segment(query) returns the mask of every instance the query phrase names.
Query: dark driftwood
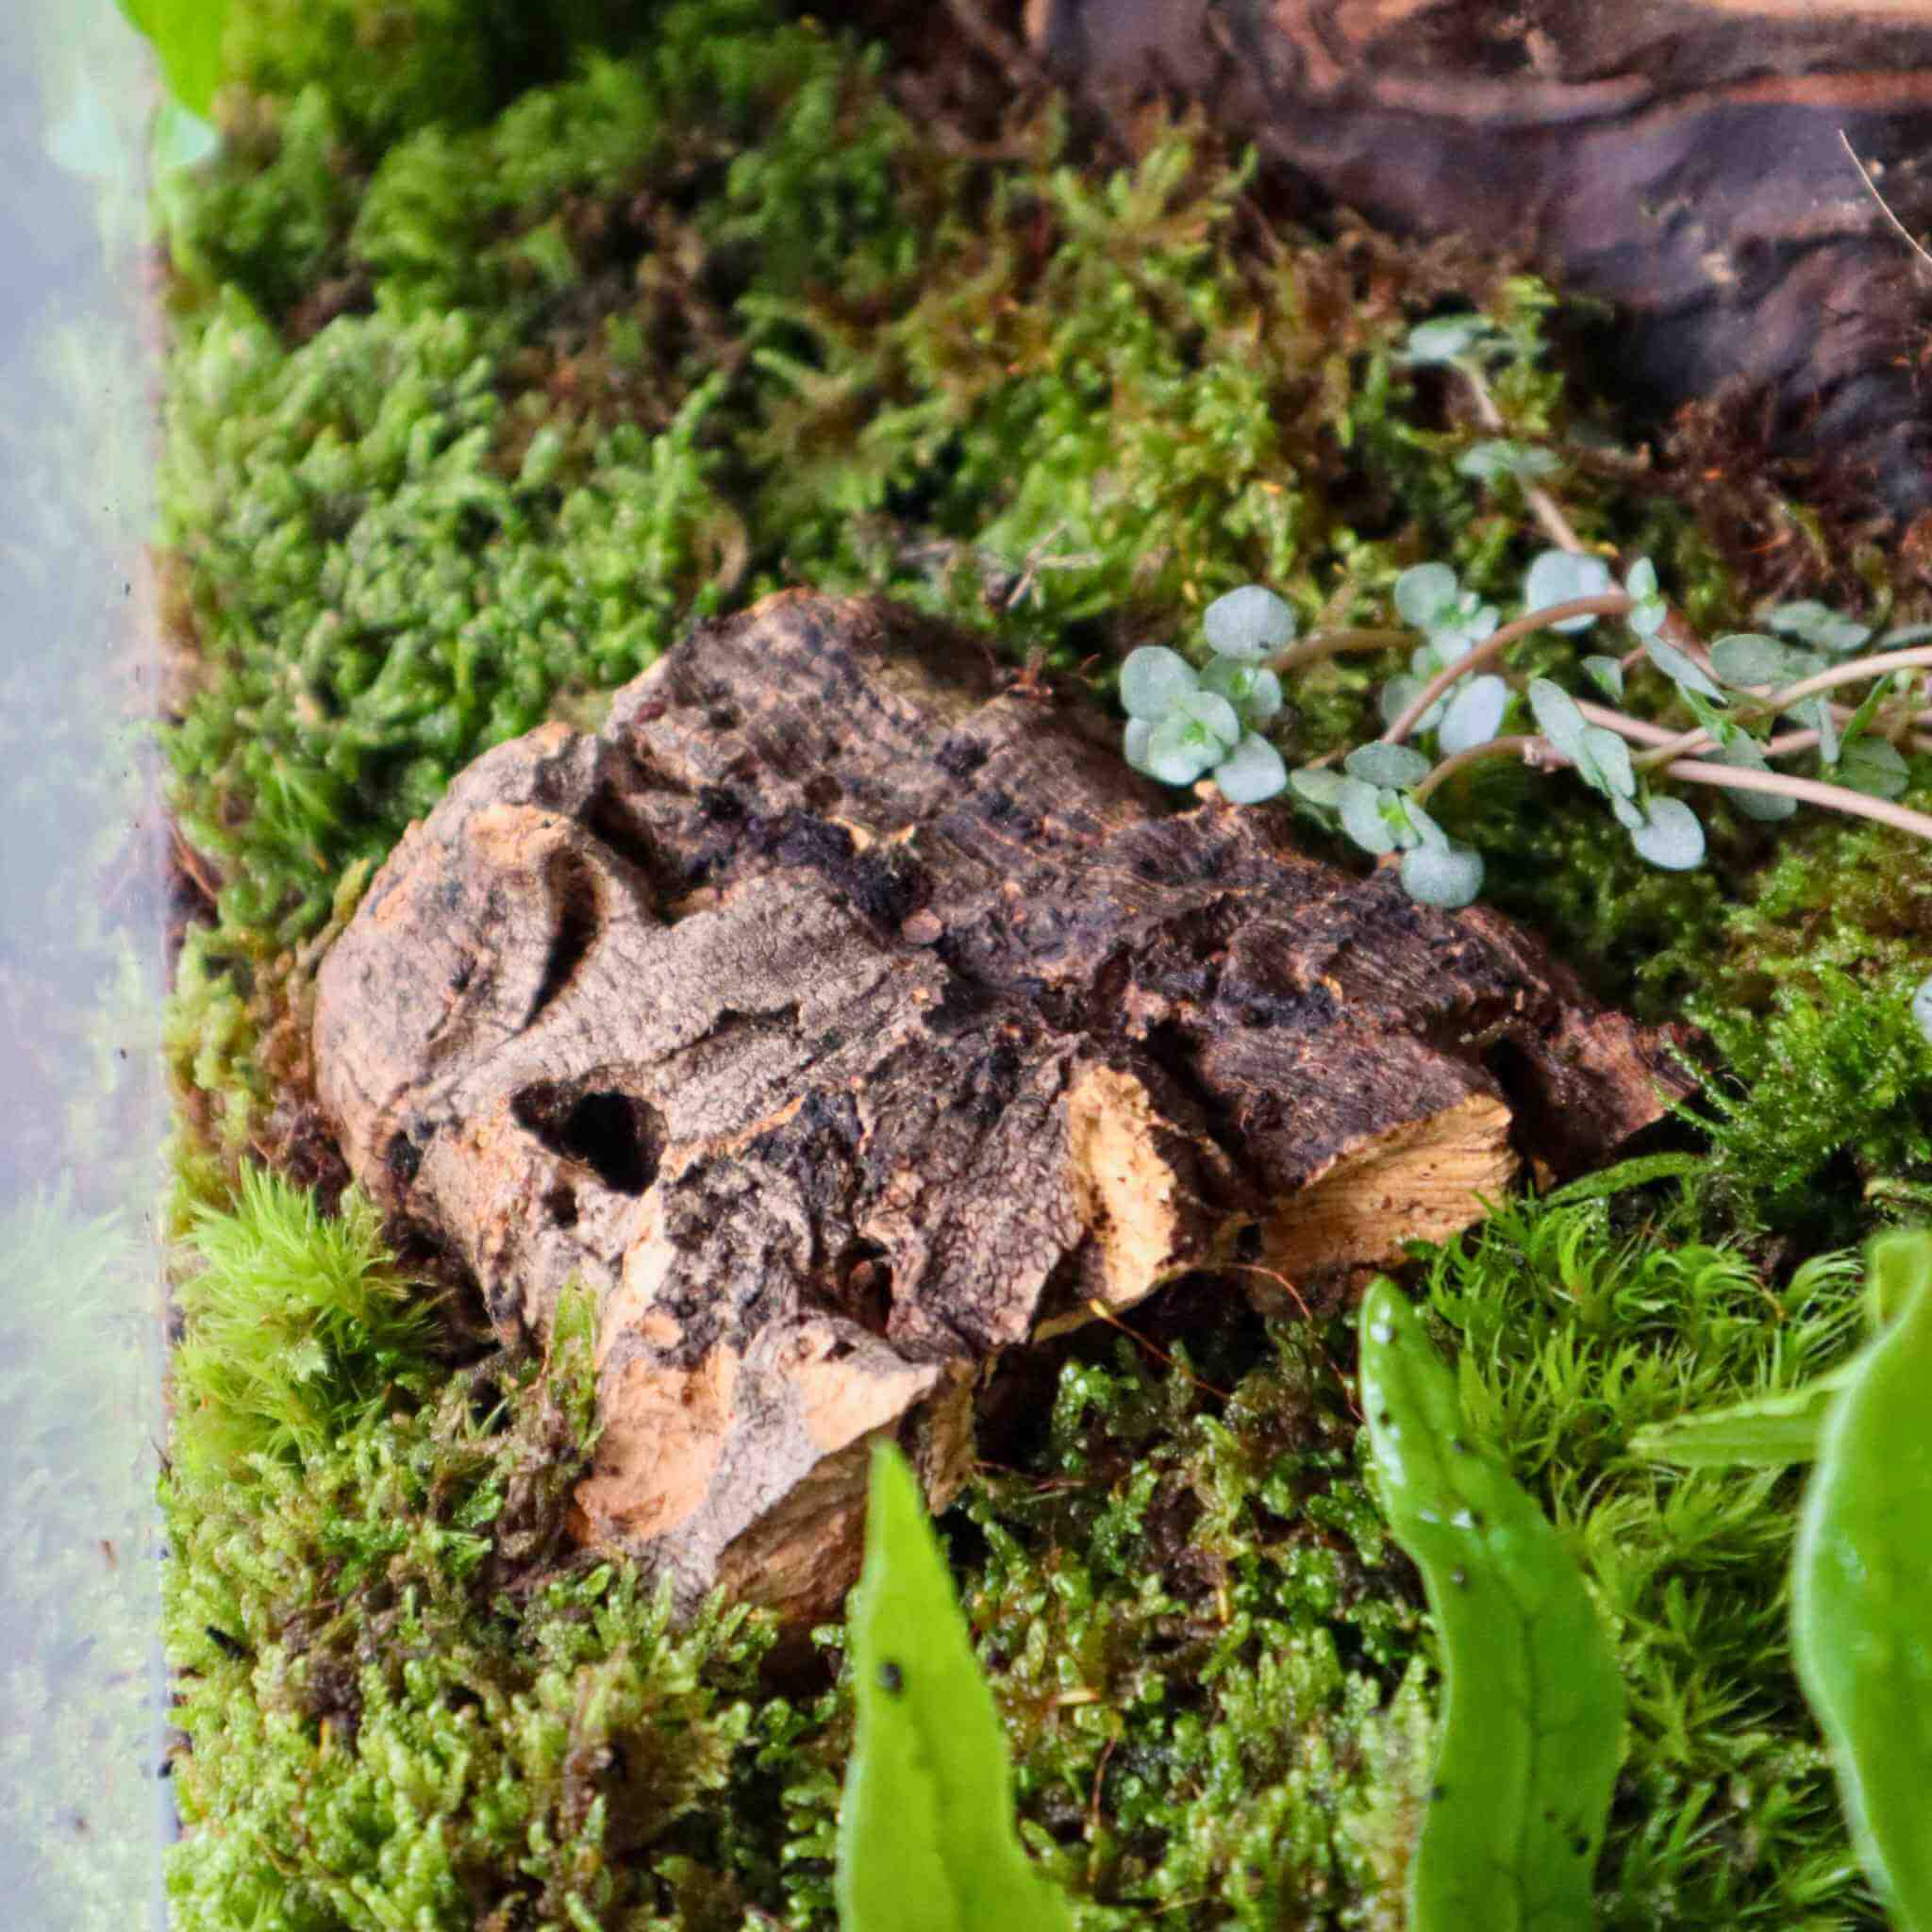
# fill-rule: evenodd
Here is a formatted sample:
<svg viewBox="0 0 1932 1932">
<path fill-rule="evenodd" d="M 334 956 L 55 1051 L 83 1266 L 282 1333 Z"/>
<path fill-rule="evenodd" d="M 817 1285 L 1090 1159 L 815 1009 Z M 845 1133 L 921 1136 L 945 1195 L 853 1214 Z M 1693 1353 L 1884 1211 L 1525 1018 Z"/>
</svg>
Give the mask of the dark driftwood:
<svg viewBox="0 0 1932 1932">
<path fill-rule="evenodd" d="M 827 1609 L 852 1577 L 867 1444 L 882 1429 L 907 1433 L 937 1494 L 957 1481 L 970 1453 L 972 1383 L 986 1359 L 1204 1268 L 1283 1293 L 1469 1224 L 1530 1154 L 1558 1171 L 1596 1159 L 1658 1112 L 1657 1071 L 1630 1024 L 1592 1007 L 1542 950 L 1492 913 L 1420 910 L 1386 871 L 1360 877 L 1300 855 L 1286 809 L 1188 808 L 1126 769 L 1095 711 L 1007 689 L 979 646 L 887 607 L 794 594 L 696 633 L 623 693 L 597 737 L 552 725 L 481 758 L 391 857 L 320 971 L 315 1038 L 318 1087 L 355 1174 L 472 1270 L 505 1337 L 541 1331 L 571 1275 L 599 1291 L 602 1443 L 579 1498 L 583 1537 L 640 1553 L 692 1594 L 719 1581 L 808 1615 Z"/>
<path fill-rule="evenodd" d="M 936 20 L 966 24 L 958 60 L 991 56 L 1022 91 L 1043 70 L 1108 105 L 1115 130 L 1132 126 L 1121 104 L 1159 91 L 1198 102 L 1221 127 L 1256 142 L 1278 182 L 1299 187 L 1308 206 L 1344 206 L 1400 234 L 1463 234 L 1488 251 L 1538 264 L 1570 291 L 1609 299 L 1621 314 L 1604 347 L 1627 391 L 1659 411 L 1724 393 L 1740 424 L 1765 421 L 1774 447 L 1821 458 L 1821 490 L 1910 519 L 1932 508 L 1932 436 L 1920 389 L 1930 275 L 1887 225 L 1840 144 L 1840 129 L 1881 174 L 1884 196 L 1916 232 L 1932 219 L 1932 0 L 861 0 L 831 8 L 898 39 L 910 61 L 929 60 Z"/>
</svg>

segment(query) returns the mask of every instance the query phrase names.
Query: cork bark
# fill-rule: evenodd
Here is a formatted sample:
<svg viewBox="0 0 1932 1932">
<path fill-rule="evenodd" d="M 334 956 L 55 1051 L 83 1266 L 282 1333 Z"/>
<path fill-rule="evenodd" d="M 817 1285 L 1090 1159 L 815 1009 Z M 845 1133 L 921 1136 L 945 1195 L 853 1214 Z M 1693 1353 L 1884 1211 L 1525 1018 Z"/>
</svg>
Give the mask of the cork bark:
<svg viewBox="0 0 1932 1932">
<path fill-rule="evenodd" d="M 471 1271 L 504 1338 L 538 1337 L 575 1276 L 599 1294 L 599 1449 L 578 1496 L 578 1534 L 671 1574 L 686 1601 L 719 1583 L 806 1617 L 829 1610 L 854 1574 L 867 1445 L 888 1432 L 912 1446 L 936 1502 L 960 1480 L 971 1455 L 973 1390 L 987 1361 L 1205 1269 L 1283 1296 L 1471 1223 L 1533 1157 L 1560 1173 L 1596 1160 L 1659 1112 L 1657 1058 L 1627 1020 L 1594 1008 L 1538 945 L 1494 914 L 1418 908 L 1387 871 L 1358 875 L 1303 855 L 1290 810 L 1177 800 L 1122 764 L 1114 725 L 1091 706 L 1010 688 L 978 644 L 889 606 L 794 592 L 695 632 L 622 693 L 595 736 L 552 724 L 480 758 L 389 858 L 318 976 L 317 1086 L 355 1174 Z"/>
</svg>

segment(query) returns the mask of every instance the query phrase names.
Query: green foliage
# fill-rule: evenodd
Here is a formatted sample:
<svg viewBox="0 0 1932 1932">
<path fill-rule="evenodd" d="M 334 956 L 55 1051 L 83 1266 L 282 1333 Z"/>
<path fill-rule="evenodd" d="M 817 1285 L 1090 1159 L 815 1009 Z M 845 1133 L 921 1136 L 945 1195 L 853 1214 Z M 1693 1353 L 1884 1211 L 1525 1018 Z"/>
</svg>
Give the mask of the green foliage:
<svg viewBox="0 0 1932 1932">
<path fill-rule="evenodd" d="M 306 1464 L 361 1419 L 381 1409 L 398 1390 L 418 1385 L 431 1318 L 418 1296 L 396 1274 L 379 1244 L 375 1209 L 357 1190 L 345 1194 L 340 1218 L 323 1217 L 312 1195 L 252 1165 L 242 1171 L 239 1198 L 231 1213 L 204 1207 L 195 1215 L 192 1245 L 200 1264 L 176 1289 L 186 1332 L 173 1354 L 174 1456 L 184 1472 L 205 1481 L 245 1481 L 264 1458 Z"/>
<path fill-rule="evenodd" d="M 1459 1341 L 1457 1389 L 1474 1441 L 1500 1452 L 1580 1557 L 1593 1594 L 1612 1627 L 1628 1702 L 1628 1741 L 1597 1893 L 1599 1922 L 1634 1932 L 1659 1923 L 1793 1926 L 1873 1923 L 1855 1887 L 1824 1764 L 1791 1671 L 1782 1578 L 1799 1498 L 1781 1472 L 1660 1471 L 1636 1449 L 1640 1432 L 1685 1414 L 1799 1390 L 1843 1359 L 1857 1335 L 1858 1265 L 1855 1255 L 1819 1255 L 1774 1290 L 1734 1250 L 1662 1240 L 1654 1226 L 1617 1236 L 1604 1203 L 1509 1210 L 1430 1260 L 1427 1301 Z"/>
<path fill-rule="evenodd" d="M 925 1517 L 916 1479 L 894 1448 L 881 1444 L 874 1452 L 867 1517 L 865 1568 L 848 1610 L 848 1641 L 857 1692 L 857 1726 L 840 1816 L 837 1887 L 841 1932 L 960 1932 L 995 1923 L 1018 1932 L 1066 1932 L 1072 1923 L 1062 1895 L 1032 1869 L 1013 1834 L 1010 1772 L 993 1703 L 975 1662 L 941 1551 Z"/>
<path fill-rule="evenodd" d="M 393 1285 L 365 1210 L 331 1224 L 275 1183 L 248 1180 L 235 1216 L 204 1216 L 195 1239 L 206 1269 L 191 1287 L 176 1384 L 214 1391 L 177 1422 L 175 1464 L 161 1487 L 173 1553 L 166 1582 L 167 1640 L 179 1694 L 173 1719 L 188 1739 L 173 1768 L 187 1834 L 169 1859 L 175 1924 L 201 1932 L 271 1924 L 306 1928 L 467 1927 L 525 1913 L 546 1924 L 604 1924 L 618 1907 L 679 1897 L 687 1877 L 669 1833 L 749 1757 L 752 1675 L 771 1633 L 744 1611 L 713 1607 L 677 1625 L 669 1602 L 613 1567 L 558 1562 L 571 1490 L 591 1445 L 593 1315 L 587 1296 L 566 1300 L 544 1364 L 493 1361 L 428 1382 L 418 1333 L 392 1305 Z M 295 1360 L 281 1371 L 237 1332 L 251 1307 L 291 1332 Z"/>
<path fill-rule="evenodd" d="M 209 113 L 223 75 L 223 45 L 235 0 L 116 0 L 125 16 L 153 42 L 168 90 L 182 106 L 205 119 Z"/>
<path fill-rule="evenodd" d="M 1745 621 L 1709 536 L 1654 485 L 1571 437 L 1577 407 L 1542 347 L 1548 291 L 1361 235 L 1255 250 L 1238 169 L 1196 129 L 1174 129 L 1134 168 L 1084 170 L 1055 116 L 1008 131 L 997 161 L 952 153 L 891 105 L 873 55 L 751 0 L 581 9 L 239 0 L 222 158 L 168 186 L 175 345 L 169 375 L 163 574 L 179 671 L 173 802 L 220 902 L 183 951 L 167 1042 L 184 1102 L 182 1196 L 242 1226 L 232 1163 L 305 1079 L 304 975 L 358 877 L 475 753 L 550 715 L 580 719 L 687 624 L 790 582 L 884 592 L 980 629 L 993 649 L 1108 668 L 1257 579 L 1277 586 L 1302 638 L 1374 624 L 1419 560 L 1449 573 L 1457 622 L 1479 624 L 1523 582 L 1524 465 L 1491 459 L 1496 500 L 1457 467 L 1473 440 L 1406 331 L 1441 299 L 1478 302 L 1452 353 L 1476 352 L 1516 443 L 1562 456 L 1568 513 L 1588 546 L 1646 558 L 1707 636 Z M 712 1613 L 681 1629 L 622 1572 L 558 1568 L 564 1506 L 589 1425 L 588 1376 L 498 1360 L 456 1373 L 381 1326 L 394 1301 L 331 1322 L 327 1294 L 275 1318 L 322 1353 L 315 1374 L 238 1385 L 202 1465 L 182 1455 L 172 1486 L 171 1637 L 192 1748 L 175 1767 L 190 1824 L 171 1879 L 190 1927 L 512 1924 L 828 1928 L 849 1707 L 823 1676 L 758 1686 L 766 1629 Z M 1428 1789 L 1434 1650 L 1417 1590 L 1357 1472 L 1340 1323 L 1270 1329 L 1227 1312 L 1195 1322 L 1168 1375 L 1125 1343 L 1080 1339 L 1039 1410 L 941 1525 L 1012 1751 L 1023 1837 L 1084 1928 L 1391 1924 Z M 1614 1926 L 1872 1924 L 1790 1666 L 1775 1592 L 1794 1500 L 1789 1482 L 1660 1474 L 1627 1451 L 1632 1432 L 1689 1409 L 1787 1391 L 1836 1362 L 1849 1331 L 1836 1262 L 1761 1280 L 1742 1258 L 1582 1204 L 1512 1212 L 1429 1268 L 1477 1441 L 1507 1460 L 1574 1544 L 1613 1620 L 1633 1717 L 1598 1908 Z M 1922 1047 L 1898 1034 L 1932 929 L 1893 834 L 1795 819 L 1768 860 L 1761 827 L 1713 812 L 1704 873 L 1656 873 L 1584 791 L 1499 761 L 1467 770 L 1428 809 L 1484 855 L 1487 894 L 1557 934 L 1598 988 L 1659 1018 L 1693 1005 L 1731 1060 L 1716 1212 L 1848 1237 L 1861 1190 L 1932 1179 L 1911 1098 Z M 1307 759 L 1374 736 L 1378 688 L 1444 668 L 1390 634 L 1299 666 L 1274 729 Z M 1512 674 L 1566 678 L 1574 642 L 1544 634 L 1520 645 Z M 1427 728 L 1495 732 L 1471 678 Z M 1676 685 L 1638 665 L 1634 699 L 1674 705 Z"/>
<path fill-rule="evenodd" d="M 1472 1441 L 1453 1383 L 1400 1290 L 1385 1278 L 1371 1287 L 1360 1308 L 1360 1392 L 1385 1509 L 1397 1539 L 1422 1570 L 1441 1648 L 1444 1685 L 1441 1740 L 1425 1822 L 1410 1869 L 1407 1922 L 1412 1932 L 1446 1932 L 1471 1924 L 1584 1932 L 1592 1924 L 1591 1878 L 1622 1751 L 1623 1691 L 1616 1662 L 1573 1557 L 1529 1496 Z"/>
<path fill-rule="evenodd" d="M 1854 1365 L 1825 1424 L 1801 1522 L 1793 1567 L 1792 1641 L 1800 1674 L 1832 1747 L 1859 1857 L 1904 1932 L 1932 1927 L 1932 1847 L 1924 1828 L 1924 1797 L 1932 1780 L 1932 1449 L 1928 1444 L 1924 1396 L 1932 1373 L 1932 1233 L 1883 1237 L 1873 1244 L 1874 1276 L 1890 1274 L 1890 1323 Z"/>
</svg>

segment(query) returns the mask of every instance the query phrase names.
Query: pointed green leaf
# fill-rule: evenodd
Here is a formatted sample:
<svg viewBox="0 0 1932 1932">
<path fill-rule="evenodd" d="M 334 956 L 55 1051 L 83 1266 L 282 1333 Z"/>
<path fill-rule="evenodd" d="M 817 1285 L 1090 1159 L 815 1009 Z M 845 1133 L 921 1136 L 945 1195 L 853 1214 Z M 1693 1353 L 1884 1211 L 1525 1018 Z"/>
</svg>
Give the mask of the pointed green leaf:
<svg viewBox="0 0 1932 1932">
<path fill-rule="evenodd" d="M 943 1558 L 908 1466 L 895 1449 L 882 1444 L 874 1451 L 863 1572 L 854 1596 L 849 1636 L 857 1700 L 857 1732 L 839 1819 L 835 1887 L 842 1932 L 1071 1932 L 1072 1915 L 1064 1895 L 1030 1864 L 1016 1836 L 1008 1757 L 992 1697 L 977 1665 Z"/>
</svg>

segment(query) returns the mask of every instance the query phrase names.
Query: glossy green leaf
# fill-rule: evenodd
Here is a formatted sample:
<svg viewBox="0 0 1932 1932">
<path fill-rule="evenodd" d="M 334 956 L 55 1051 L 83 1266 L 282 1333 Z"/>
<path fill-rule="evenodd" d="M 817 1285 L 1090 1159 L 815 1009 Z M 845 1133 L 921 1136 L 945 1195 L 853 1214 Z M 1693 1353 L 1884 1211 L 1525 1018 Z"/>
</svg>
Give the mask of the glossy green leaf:
<svg viewBox="0 0 1932 1932">
<path fill-rule="evenodd" d="M 978 1668 L 942 1556 L 909 1468 L 896 1450 L 883 1444 L 874 1451 L 863 1569 L 850 1616 L 851 1658 L 857 1690 L 857 1731 L 838 1824 L 835 1885 L 841 1932 L 1071 1932 L 1071 1912 L 1063 1893 L 1031 1865 L 1015 1834 L 1009 1762 L 991 1694 Z"/>
<path fill-rule="evenodd" d="M 1898 1932 L 1932 1929 L 1932 1830 L 1926 1825 L 1932 1783 L 1932 1425 L 1928 1425 L 1927 1391 L 1932 1388 L 1932 1233 L 1919 1232 L 1873 1242 L 1874 1272 L 1881 1301 L 1904 1304 L 1890 1325 L 1852 1366 L 1825 1427 L 1802 1511 L 1793 1568 L 1792 1641 L 1799 1677 L 1830 1745 L 1853 1837 L 1868 1874 L 1888 1902 Z"/>
<path fill-rule="evenodd" d="M 1540 1509 L 1495 1457 L 1474 1447 L 1451 1377 L 1401 1291 L 1383 1278 L 1365 1296 L 1360 1320 L 1360 1392 L 1391 1531 L 1420 1567 L 1441 1639 L 1444 1683 L 1441 1743 L 1427 1812 L 1410 1870 L 1407 1932 L 1584 1932 L 1592 1923 L 1591 1874 L 1622 1753 L 1623 1690 L 1613 1655 L 1575 1562 Z"/>
<path fill-rule="evenodd" d="M 168 91 L 178 103 L 199 117 L 208 118 L 222 76 L 222 53 L 231 9 L 231 0 L 117 0 L 125 17 L 154 44 Z"/>
</svg>

